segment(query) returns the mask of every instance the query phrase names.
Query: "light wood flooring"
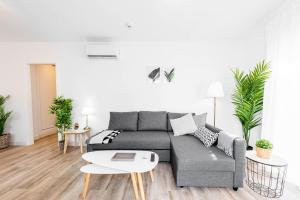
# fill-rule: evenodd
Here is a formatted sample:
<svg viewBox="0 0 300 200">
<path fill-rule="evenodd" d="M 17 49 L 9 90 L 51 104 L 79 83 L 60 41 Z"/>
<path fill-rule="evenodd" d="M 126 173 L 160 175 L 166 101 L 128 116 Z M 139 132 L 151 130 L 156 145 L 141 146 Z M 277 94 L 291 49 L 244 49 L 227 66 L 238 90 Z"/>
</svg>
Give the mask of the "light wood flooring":
<svg viewBox="0 0 300 200">
<path fill-rule="evenodd" d="M 33 146 L 23 147 L 11 147 L 8 149 L 0 151 L 0 200 L 77 200 L 82 190 L 83 184 L 83 177 L 79 170 L 81 166 L 85 164 L 81 159 L 80 151 L 78 147 L 69 147 L 66 155 L 59 151 L 54 135 L 38 140 Z M 168 163 L 160 163 L 154 171 L 155 181 L 152 183 L 148 174 L 144 174 L 144 184 L 147 200 L 218 200 L 244 199 L 248 200 L 259 199 L 264 199 L 250 189 L 245 185 L 243 189 L 240 189 L 236 192 L 229 188 L 205 188 L 191 187 L 179 188 L 175 186 L 173 177 L 171 167 Z M 88 196 L 88 200 L 134 200 L 134 194 L 130 175 L 92 175 L 90 185 Z M 300 199 L 299 191 L 290 187 L 286 187 L 285 194 L 282 199 Z"/>
</svg>

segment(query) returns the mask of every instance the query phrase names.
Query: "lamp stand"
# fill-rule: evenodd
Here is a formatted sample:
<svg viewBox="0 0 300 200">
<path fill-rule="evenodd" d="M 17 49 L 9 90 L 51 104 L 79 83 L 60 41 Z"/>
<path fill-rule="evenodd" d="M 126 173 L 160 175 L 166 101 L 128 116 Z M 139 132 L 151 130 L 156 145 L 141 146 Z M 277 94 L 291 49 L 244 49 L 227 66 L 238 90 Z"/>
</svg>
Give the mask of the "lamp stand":
<svg viewBox="0 0 300 200">
<path fill-rule="evenodd" d="M 216 97 L 214 97 L 214 128 L 216 125 Z"/>
<path fill-rule="evenodd" d="M 84 130 L 88 130 L 89 129 L 88 122 L 88 115 L 86 115 L 86 127 L 85 125 Z"/>
</svg>

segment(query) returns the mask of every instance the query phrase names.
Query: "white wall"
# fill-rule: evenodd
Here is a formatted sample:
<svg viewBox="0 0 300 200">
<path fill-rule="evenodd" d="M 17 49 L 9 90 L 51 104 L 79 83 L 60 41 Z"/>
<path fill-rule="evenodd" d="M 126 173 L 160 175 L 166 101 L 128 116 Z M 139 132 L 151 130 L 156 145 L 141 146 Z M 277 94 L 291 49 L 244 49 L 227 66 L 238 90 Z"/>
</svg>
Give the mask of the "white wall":
<svg viewBox="0 0 300 200">
<path fill-rule="evenodd" d="M 247 70 L 264 57 L 264 41 L 262 35 L 253 35 L 249 40 L 220 42 L 221 41 L 206 41 L 195 43 L 119 43 L 121 55 L 119 60 L 110 60 L 88 59 L 85 54 L 85 43 L 14 43 L 0 44 L 0 70 L 2 75 L 0 81 L 0 94 L 10 94 L 12 97 L 8 106 L 15 111 L 9 127 L 13 135 L 12 140 L 14 144 L 32 144 L 32 130 L 30 76 L 29 64 L 54 63 L 57 67 L 57 82 L 58 94 L 74 99 L 74 121 L 79 121 L 84 127 L 84 119 L 81 115 L 82 107 L 87 106 L 93 108 L 95 114 L 90 117 L 90 124 L 94 132 L 108 127 L 109 111 L 156 110 L 163 110 L 177 112 L 194 112 L 199 113 L 208 112 L 208 122 L 212 123 L 212 101 L 206 98 L 206 90 L 210 83 L 218 79 L 224 84 L 225 96 L 217 102 L 217 125 L 230 133 L 241 135 L 241 131 L 239 123 L 233 115 L 233 108 L 230 98 L 234 85 L 231 69 L 237 67 Z M 153 84 L 148 81 L 147 76 L 150 69 L 157 66 L 176 67 L 174 83 Z"/>
</svg>

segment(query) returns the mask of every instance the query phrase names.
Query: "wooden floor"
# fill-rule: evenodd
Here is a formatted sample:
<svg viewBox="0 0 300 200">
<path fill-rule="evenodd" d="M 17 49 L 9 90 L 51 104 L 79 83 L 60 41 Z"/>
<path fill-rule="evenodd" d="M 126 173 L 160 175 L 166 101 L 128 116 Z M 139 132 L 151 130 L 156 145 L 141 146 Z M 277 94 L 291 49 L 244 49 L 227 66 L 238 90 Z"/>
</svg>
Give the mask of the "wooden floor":
<svg viewBox="0 0 300 200">
<path fill-rule="evenodd" d="M 82 175 L 79 170 L 81 166 L 85 164 L 81 159 L 80 149 L 75 147 L 70 147 L 65 155 L 58 150 L 55 137 L 51 136 L 37 141 L 34 145 L 27 147 L 12 147 L 6 150 L 0 150 L 0 200 L 61 200 L 74 200 L 78 199 L 82 189 Z M 146 189 L 147 200 L 154 200 L 216 200 L 247 199 L 251 200 L 256 199 L 265 199 L 253 192 L 245 185 L 243 189 L 240 189 L 236 192 L 229 188 L 202 188 L 192 187 L 180 188 L 176 187 L 174 181 L 170 165 L 167 163 L 160 163 L 154 171 L 155 177 L 155 181 L 152 183 L 148 174 L 144 176 L 144 186 Z M 88 199 L 93 200 L 130 200 L 134 199 L 134 194 L 131 182 L 130 175 L 95 175 L 91 177 L 90 187 L 88 195 Z M 300 199 L 300 195 L 298 190 L 286 187 L 285 196 L 281 199 Z"/>
</svg>

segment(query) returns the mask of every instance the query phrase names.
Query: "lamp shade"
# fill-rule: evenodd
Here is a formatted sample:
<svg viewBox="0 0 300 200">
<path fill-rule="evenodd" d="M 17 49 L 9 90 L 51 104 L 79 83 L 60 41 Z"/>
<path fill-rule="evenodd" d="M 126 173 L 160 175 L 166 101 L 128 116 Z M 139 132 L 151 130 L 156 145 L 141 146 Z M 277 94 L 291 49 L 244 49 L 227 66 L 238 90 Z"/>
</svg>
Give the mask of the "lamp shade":
<svg viewBox="0 0 300 200">
<path fill-rule="evenodd" d="M 84 107 L 82 111 L 82 115 L 88 115 L 92 114 L 92 109 L 88 107 Z"/>
<path fill-rule="evenodd" d="M 210 97 L 224 97 L 224 94 L 223 87 L 222 83 L 218 81 L 219 82 L 215 82 L 210 85 L 207 91 L 207 96 Z"/>
</svg>

